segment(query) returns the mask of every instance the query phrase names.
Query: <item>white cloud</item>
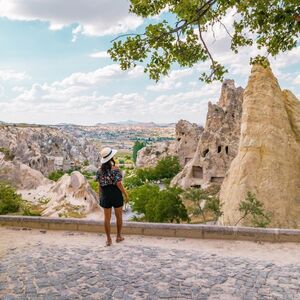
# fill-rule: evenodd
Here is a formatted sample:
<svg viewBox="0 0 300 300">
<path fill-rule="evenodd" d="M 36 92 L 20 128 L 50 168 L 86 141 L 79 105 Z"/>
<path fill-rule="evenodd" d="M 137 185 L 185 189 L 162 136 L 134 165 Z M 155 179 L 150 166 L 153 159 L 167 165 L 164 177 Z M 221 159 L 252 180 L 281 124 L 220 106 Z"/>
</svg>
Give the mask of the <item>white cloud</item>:
<svg viewBox="0 0 300 300">
<path fill-rule="evenodd" d="M 164 91 L 180 88 L 182 86 L 182 82 L 178 81 L 178 80 L 192 75 L 194 71 L 194 69 L 190 68 L 186 69 L 172 70 L 169 74 L 169 75 L 162 78 L 158 83 L 151 85 L 147 86 L 147 90 L 159 92 Z"/>
<path fill-rule="evenodd" d="M 293 83 L 295 84 L 299 84 L 300 86 L 300 75 L 298 75 L 293 79 Z"/>
<path fill-rule="evenodd" d="M 45 0 L 41 1 L 31 0 L 0 0 L 0 16 L 6 17 L 13 20 L 32 21 L 38 20 L 42 21 L 49 22 L 49 29 L 54 30 L 59 30 L 66 26 L 77 23 L 77 27 L 73 31 L 73 40 L 74 42 L 79 34 L 98 36 L 123 33 L 135 29 L 142 24 L 143 20 L 139 17 L 128 13 L 129 5 L 129 1 L 121 0 L 75 0 Z"/>
<path fill-rule="evenodd" d="M 5 81 L 12 80 L 19 81 L 27 79 L 31 78 L 24 72 L 19 72 L 15 70 L 11 69 L 0 69 L 0 80 Z"/>
<path fill-rule="evenodd" d="M 56 81 L 51 84 L 47 83 L 42 84 L 36 83 L 29 88 L 17 87 L 13 88 L 13 92 L 20 92 L 17 96 L 4 103 L 1 104 L 0 110 L 6 110 L 11 113 L 14 111 L 26 111 L 27 114 L 41 111 L 46 112 L 57 112 L 64 111 L 76 113 L 87 111 L 93 112 L 98 110 L 107 114 L 116 109 L 120 112 L 124 112 L 128 109 L 133 111 L 142 108 L 137 104 L 143 102 L 143 97 L 135 93 L 124 94 L 120 93 L 115 93 L 112 97 L 99 94 L 99 87 L 103 87 L 111 83 L 115 84 L 119 82 L 137 78 L 143 74 L 143 68 L 138 65 L 135 69 L 124 72 L 120 69 L 119 65 L 112 64 L 91 72 L 84 73 L 82 72 L 74 73 L 60 81 Z"/>
<path fill-rule="evenodd" d="M 116 64 L 112 64 L 98 69 L 94 71 L 85 73 L 81 72 L 74 73 L 67 77 L 61 81 L 57 81 L 53 83 L 54 86 L 58 86 L 65 87 L 75 85 L 81 85 L 90 86 L 98 84 L 104 84 L 110 81 L 121 79 L 119 78 L 128 79 L 135 78 L 141 76 L 143 73 L 143 67 L 138 66 L 133 69 L 126 72 L 120 69 L 120 66 Z"/>
<path fill-rule="evenodd" d="M 98 52 L 95 52 L 90 54 L 89 56 L 93 58 L 108 58 L 110 57 L 108 53 L 106 52 L 108 51 L 102 51 Z"/>
</svg>

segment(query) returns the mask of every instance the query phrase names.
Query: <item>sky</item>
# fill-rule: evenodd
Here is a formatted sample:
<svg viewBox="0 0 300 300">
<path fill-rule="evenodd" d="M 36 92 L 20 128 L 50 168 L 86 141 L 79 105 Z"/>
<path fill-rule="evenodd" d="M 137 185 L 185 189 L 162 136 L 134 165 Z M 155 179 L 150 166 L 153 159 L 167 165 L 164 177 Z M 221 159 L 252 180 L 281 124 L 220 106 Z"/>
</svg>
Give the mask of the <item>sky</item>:
<svg viewBox="0 0 300 300">
<path fill-rule="evenodd" d="M 167 11 L 151 19 L 143 19 L 128 12 L 129 4 L 128 0 L 0 0 L 0 121 L 46 124 L 68 123 L 91 125 L 98 123 L 115 122 L 130 120 L 161 123 L 174 122 L 183 119 L 203 125 L 206 117 L 208 101 L 217 102 L 220 94 L 221 83 L 204 84 L 198 79 L 201 73 L 209 66 L 205 63 L 200 63 L 192 68 L 178 68 L 175 64 L 167 77 L 163 77 L 158 83 L 151 81 L 143 71 L 142 65 L 127 71 L 120 70 L 118 63 L 112 61 L 107 53 L 113 39 L 122 34 L 136 32 L 140 34 L 149 22 L 158 22 L 164 19 L 171 21 L 172 17 Z M 246 86 L 250 70 L 249 59 L 257 53 L 256 48 L 242 48 L 237 56 L 230 51 L 230 39 L 223 27 L 215 26 L 214 35 L 210 32 L 206 34 L 205 38 L 215 58 L 225 65 L 229 71 L 225 78 L 234 79 L 237 86 Z M 300 99 L 300 45 L 291 51 L 270 59 L 272 70 L 277 77 L 282 88 L 289 89 Z M 222 21 L 230 29 L 234 11 L 229 11 Z"/>
</svg>

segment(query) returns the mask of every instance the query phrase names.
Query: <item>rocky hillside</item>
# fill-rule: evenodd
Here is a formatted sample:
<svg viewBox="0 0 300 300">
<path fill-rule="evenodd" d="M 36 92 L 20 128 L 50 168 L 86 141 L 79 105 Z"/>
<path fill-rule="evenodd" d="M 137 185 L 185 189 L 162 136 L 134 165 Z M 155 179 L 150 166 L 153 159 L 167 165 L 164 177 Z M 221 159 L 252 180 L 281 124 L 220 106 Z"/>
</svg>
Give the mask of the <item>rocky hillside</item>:
<svg viewBox="0 0 300 300">
<path fill-rule="evenodd" d="M 220 184 L 222 183 L 226 173 L 230 166 L 231 162 L 237 153 L 240 134 L 240 129 L 242 112 L 243 94 L 243 89 L 240 87 L 236 88 L 233 80 L 226 80 L 223 82 L 220 99 L 216 105 L 209 102 L 205 127 L 202 133 L 195 152 L 192 158 L 178 175 L 173 179 L 172 184 L 187 188 L 193 186 L 200 187 L 204 187 L 212 183 Z M 185 156 L 181 156 L 181 160 Z"/>
<path fill-rule="evenodd" d="M 82 138 L 76 138 L 58 129 L 44 126 L 20 126 L 2 125 L 0 128 L 0 149 L 5 151 L 9 150 L 12 157 L 34 169 L 40 171 L 45 175 L 47 175 L 53 171 L 60 169 L 67 170 L 78 165 L 80 165 L 84 162 L 95 165 L 98 165 L 99 161 L 99 153 L 93 144 L 86 139 Z"/>
<path fill-rule="evenodd" d="M 228 225 L 234 225 L 241 216 L 238 209 L 241 202 L 245 197 L 248 191 L 254 193 L 259 201 L 263 203 L 266 210 L 272 213 L 270 226 L 289 227 L 300 228 L 300 102 L 290 91 L 282 91 L 270 68 L 264 68 L 260 66 L 254 66 L 247 86 L 244 93 L 243 110 L 241 129 L 241 137 L 238 152 L 230 167 L 221 189 L 220 198 L 223 203 L 223 214 L 222 223 Z M 241 224 L 248 225 L 248 220 L 244 219 Z"/>
<path fill-rule="evenodd" d="M 52 181 L 44 177 L 42 173 L 27 166 L 15 160 L 14 161 L 6 160 L 4 154 L 0 152 L 0 179 L 13 185 L 22 196 L 23 199 L 29 201 L 31 204 L 39 206 L 42 216 L 57 217 L 76 217 L 94 219 L 100 220 L 103 219 L 103 212 L 98 203 L 98 197 L 82 174 L 76 171 L 70 175 L 66 174 L 57 182 Z"/>
</svg>

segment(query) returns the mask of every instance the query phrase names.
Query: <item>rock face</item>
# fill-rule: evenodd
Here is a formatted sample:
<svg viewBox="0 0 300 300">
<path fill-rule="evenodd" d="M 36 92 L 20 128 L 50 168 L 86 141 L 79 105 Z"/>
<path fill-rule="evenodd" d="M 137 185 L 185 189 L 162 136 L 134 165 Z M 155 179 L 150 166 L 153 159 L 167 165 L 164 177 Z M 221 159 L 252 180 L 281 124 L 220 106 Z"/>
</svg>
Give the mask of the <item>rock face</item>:
<svg viewBox="0 0 300 300">
<path fill-rule="evenodd" d="M 185 120 L 180 120 L 176 125 L 176 153 L 179 159 L 180 164 L 182 167 L 186 165 L 193 157 L 197 148 L 198 143 L 201 135 L 203 131 L 203 127 L 201 127 L 195 123 L 191 123 Z"/>
<path fill-rule="evenodd" d="M 152 144 L 145 147 L 138 151 L 137 155 L 136 166 L 136 167 L 140 168 L 147 167 L 154 167 L 160 159 L 170 155 L 172 156 L 176 155 L 176 145 L 174 141 L 167 141 L 165 142 L 161 142 Z"/>
<path fill-rule="evenodd" d="M 193 186 L 198 187 L 205 187 L 212 183 L 217 184 L 221 184 L 230 165 L 232 160 L 236 156 L 238 147 L 240 132 L 240 126 L 242 110 L 243 94 L 243 89 L 240 87 L 236 88 L 233 80 L 226 80 L 223 82 L 220 99 L 216 105 L 209 102 L 206 123 L 204 130 L 202 133 L 193 157 L 184 168 L 172 181 L 172 185 L 178 185 L 184 188 Z"/>
<path fill-rule="evenodd" d="M 177 156 L 182 167 L 190 160 L 191 160 L 196 150 L 199 139 L 203 130 L 203 128 L 194 123 L 189 122 L 184 120 L 180 120 L 176 125 L 175 131 L 176 133 L 176 140 L 171 142 L 166 142 L 156 143 L 145 147 L 140 150 L 137 155 L 136 167 L 152 167 L 156 165 L 159 160 L 167 156 Z"/>
<path fill-rule="evenodd" d="M 47 193 L 47 197 L 51 199 L 47 205 L 45 210 L 43 211 L 43 215 L 47 216 L 56 217 L 62 215 L 66 215 L 70 214 L 70 209 L 73 213 L 76 209 L 76 213 L 84 215 L 91 214 L 95 213 L 99 215 L 99 219 L 103 219 L 102 209 L 100 209 L 98 202 L 98 196 L 92 189 L 83 175 L 79 171 L 75 171 L 70 175 L 66 174 L 59 179 L 57 183 L 53 185 Z"/>
<path fill-rule="evenodd" d="M 22 127 L 3 125 L 5 126 L 0 126 L 0 148 L 9 149 L 15 157 L 15 159 L 23 163 L 36 170 L 41 171 L 45 176 L 55 170 L 67 170 L 82 163 L 87 160 L 91 164 L 98 165 L 100 158 L 98 151 L 89 141 L 83 138 L 76 138 L 55 128 L 43 126 L 37 127 Z"/>
<path fill-rule="evenodd" d="M 42 205 L 44 209 L 41 215 L 45 216 L 57 217 L 61 216 L 66 217 L 78 216 L 101 220 L 103 219 L 103 212 L 98 203 L 98 196 L 91 188 L 89 184 L 83 175 L 76 171 L 70 175 L 66 174 L 57 182 L 52 181 L 44 177 L 42 173 L 29 167 L 28 166 L 17 161 L 9 161 L 5 160 L 4 154 L 0 152 L 0 181 L 4 181 L 10 183 L 16 188 L 18 192 L 22 194 L 22 198 L 35 204 Z"/>
<path fill-rule="evenodd" d="M 44 177 L 42 173 L 29 167 L 26 165 L 16 161 L 12 162 L 13 161 L 5 161 L 4 156 L 1 152 L 0 155 L 0 181 L 4 181 L 10 183 L 17 188 L 22 189 L 34 189 L 41 185 L 46 186 L 51 185 L 52 181 Z"/>
<path fill-rule="evenodd" d="M 290 91 L 281 91 L 278 83 L 271 70 L 260 66 L 254 66 L 244 95 L 243 112 L 241 130 L 241 137 L 237 156 L 233 161 L 221 189 L 220 198 L 223 203 L 224 214 L 221 221 L 224 224 L 235 224 L 240 216 L 238 209 L 240 203 L 248 191 L 256 194 L 257 199 L 264 204 L 265 209 L 273 213 L 271 226 L 288 227 L 300 227 L 300 102 Z M 243 225 L 248 225 L 249 220 L 244 220 Z"/>
</svg>

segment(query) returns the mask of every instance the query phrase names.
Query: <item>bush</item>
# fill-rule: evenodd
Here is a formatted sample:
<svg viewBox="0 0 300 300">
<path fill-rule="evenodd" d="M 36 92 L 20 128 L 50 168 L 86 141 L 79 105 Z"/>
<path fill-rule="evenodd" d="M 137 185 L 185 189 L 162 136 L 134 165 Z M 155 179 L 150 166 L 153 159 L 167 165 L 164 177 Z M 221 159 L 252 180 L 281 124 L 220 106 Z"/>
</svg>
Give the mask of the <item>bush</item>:
<svg viewBox="0 0 300 300">
<path fill-rule="evenodd" d="M 66 173 L 62 170 L 56 170 L 58 171 L 54 171 L 48 175 L 48 177 L 50 180 L 57 181 Z"/>
<path fill-rule="evenodd" d="M 124 186 L 128 189 L 132 189 L 143 185 L 144 183 L 144 181 L 139 177 L 135 175 L 130 175 L 132 176 L 126 176 L 123 181 Z"/>
<path fill-rule="evenodd" d="M 129 196 L 131 202 L 132 200 L 132 210 L 140 214 L 144 215 L 143 220 L 151 222 L 175 222 L 180 223 L 180 221 L 189 221 L 186 209 L 181 201 L 180 196 L 182 190 L 178 188 L 173 188 L 169 187 L 164 190 L 160 191 L 158 186 L 151 184 L 146 184 L 130 191 Z"/>
<path fill-rule="evenodd" d="M 92 189 L 98 194 L 99 192 L 99 183 L 93 179 L 89 179 L 88 181 Z"/>
<path fill-rule="evenodd" d="M 165 183 L 169 183 L 171 178 L 173 178 L 180 170 L 179 161 L 177 157 L 167 156 L 159 161 L 155 167 L 152 167 L 136 169 L 131 175 L 124 178 L 124 183 L 125 187 L 131 189 L 142 185 L 150 181 L 160 180 L 164 180 Z"/>
<path fill-rule="evenodd" d="M 15 156 L 14 155 L 11 151 L 11 150 L 6 148 L 0 147 L 0 153 L 1 151 L 4 155 L 4 159 L 8 161 L 8 160 L 12 161 L 13 160 Z"/>
<path fill-rule="evenodd" d="M 17 194 L 15 189 L 11 186 L 8 184 L 1 182 L 0 183 L 0 214 L 4 214 L 13 213 L 17 212 L 20 208 L 22 201 L 21 195 Z"/>
<path fill-rule="evenodd" d="M 41 216 L 41 211 L 42 213 L 43 209 L 41 206 L 37 205 L 33 205 L 29 203 L 26 201 L 22 201 L 21 208 L 20 206 L 22 215 L 29 216 Z"/>
</svg>

